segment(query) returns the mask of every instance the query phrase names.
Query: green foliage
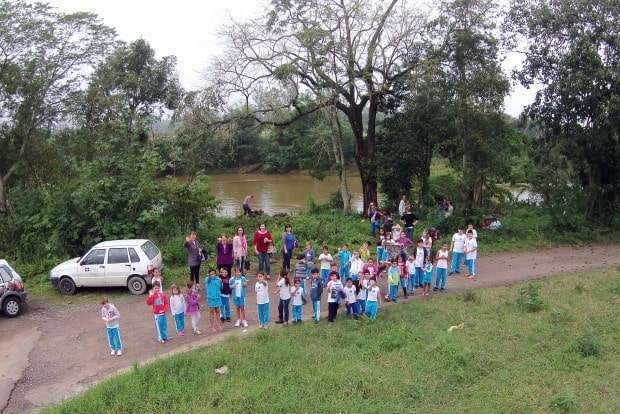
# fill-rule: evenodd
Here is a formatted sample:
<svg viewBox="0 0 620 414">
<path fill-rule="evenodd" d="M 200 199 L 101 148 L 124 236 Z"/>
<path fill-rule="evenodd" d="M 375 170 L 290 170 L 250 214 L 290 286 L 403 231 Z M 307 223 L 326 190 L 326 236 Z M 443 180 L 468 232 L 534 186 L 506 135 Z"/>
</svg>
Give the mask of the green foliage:
<svg viewBox="0 0 620 414">
<path fill-rule="evenodd" d="M 593 357 L 599 358 L 602 354 L 602 345 L 600 340 L 597 336 L 592 333 L 587 333 L 578 337 L 572 344 L 571 349 L 579 354 L 584 358 Z"/>
<path fill-rule="evenodd" d="M 563 413 L 569 413 L 576 412 L 578 408 L 577 398 L 573 391 L 568 388 L 552 397 L 550 404 L 550 407 L 555 409 Z"/>
<path fill-rule="evenodd" d="M 530 283 L 519 289 L 519 296 L 517 300 L 517 304 L 520 309 L 527 312 L 538 312 L 544 308 L 544 302 L 540 294 L 540 286 L 535 284 Z"/>
</svg>

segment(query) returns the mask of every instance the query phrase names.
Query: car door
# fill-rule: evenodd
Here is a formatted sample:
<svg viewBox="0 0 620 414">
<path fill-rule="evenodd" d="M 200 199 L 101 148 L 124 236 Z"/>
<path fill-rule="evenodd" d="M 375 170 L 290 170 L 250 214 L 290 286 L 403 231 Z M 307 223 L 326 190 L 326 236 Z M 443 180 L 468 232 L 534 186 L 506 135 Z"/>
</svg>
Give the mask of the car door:
<svg viewBox="0 0 620 414">
<path fill-rule="evenodd" d="M 78 286 L 95 287 L 102 287 L 106 286 L 105 277 L 105 262 L 107 249 L 103 248 L 91 250 L 80 262 L 78 269 L 78 280 L 76 281 Z"/>
<path fill-rule="evenodd" d="M 129 259 L 127 247 L 120 247 L 118 248 L 109 248 L 108 251 L 106 266 L 105 270 L 106 272 L 106 281 L 109 286 L 127 286 L 127 278 L 132 272 L 132 265 Z"/>
</svg>

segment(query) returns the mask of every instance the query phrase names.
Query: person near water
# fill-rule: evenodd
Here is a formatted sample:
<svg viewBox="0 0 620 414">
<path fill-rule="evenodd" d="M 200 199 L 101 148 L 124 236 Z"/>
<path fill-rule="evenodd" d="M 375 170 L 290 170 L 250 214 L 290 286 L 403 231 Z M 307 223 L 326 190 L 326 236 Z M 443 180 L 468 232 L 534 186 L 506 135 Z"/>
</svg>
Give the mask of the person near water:
<svg viewBox="0 0 620 414">
<path fill-rule="evenodd" d="M 330 270 L 331 265 L 333 261 L 333 256 L 329 253 L 329 249 L 327 245 L 324 245 L 322 253 L 319 255 L 318 259 L 320 263 L 320 273 L 322 281 L 324 286 L 326 286 L 328 282 L 328 278 Z"/>
<path fill-rule="evenodd" d="M 434 291 L 435 290 L 445 291 L 446 285 L 446 279 L 448 264 L 449 252 L 447 244 L 443 244 L 441 248 L 437 253 L 435 257 L 436 261 L 436 271 Z"/>
<path fill-rule="evenodd" d="M 248 327 L 245 311 L 245 299 L 247 295 L 247 278 L 244 276 L 242 268 L 237 267 L 233 271 L 233 277 L 229 281 L 231 292 L 233 299 L 233 303 L 235 307 L 237 319 L 234 325 L 236 327 Z"/>
<path fill-rule="evenodd" d="M 291 298 L 290 281 L 287 270 L 282 269 L 278 280 L 276 284 L 279 290 L 278 319 L 275 323 L 288 325 L 289 321 L 289 307 Z"/>
<path fill-rule="evenodd" d="M 452 240 L 450 249 L 452 252 L 451 264 L 449 276 L 455 273 L 460 273 L 461 260 L 462 260 L 464 252 L 464 247 L 466 239 L 463 229 L 459 227 L 456 233 L 452 236 Z"/>
<path fill-rule="evenodd" d="M 292 323 L 296 324 L 302 322 L 302 318 L 303 298 L 305 293 L 303 288 L 301 284 L 301 280 L 295 280 L 294 285 L 290 288 L 292 308 Z"/>
<path fill-rule="evenodd" d="M 186 308 L 186 314 L 190 317 L 192 329 L 194 335 L 201 335 L 201 332 L 198 328 L 198 323 L 201 317 L 200 310 L 200 296 L 193 282 L 188 282 L 185 296 Z"/>
<path fill-rule="evenodd" d="M 346 314 L 347 316 L 356 318 L 358 320 L 360 312 L 359 309 L 359 305 L 357 302 L 357 291 L 356 286 L 354 286 L 351 278 L 346 279 L 346 284 L 343 290 L 345 296 Z"/>
<path fill-rule="evenodd" d="M 281 238 L 282 245 L 283 261 L 282 268 L 288 271 L 292 270 L 291 269 L 291 259 L 293 256 L 295 248 L 298 246 L 298 242 L 292 230 L 292 226 L 290 224 L 286 224 L 284 233 L 282 235 L 282 240 Z"/>
<path fill-rule="evenodd" d="M 170 311 L 173 317 L 175 325 L 175 330 L 178 336 L 185 336 L 185 316 L 186 304 L 184 295 L 182 295 L 180 290 L 175 283 L 171 287 L 171 295 L 169 299 L 170 307 Z"/>
<path fill-rule="evenodd" d="M 477 249 L 477 241 L 472 230 L 468 230 L 466 235 L 467 239 L 466 239 L 464 247 L 465 257 L 465 261 L 468 272 L 466 276 L 469 280 L 475 279 L 476 275 L 476 271 Z"/>
<path fill-rule="evenodd" d="M 184 246 L 186 250 L 187 256 L 187 262 L 190 272 L 190 280 L 197 285 L 199 284 L 200 272 L 200 266 L 202 261 L 206 260 L 207 256 L 203 248 L 197 239 L 196 231 L 192 231 L 185 239 L 185 243 Z"/>
<path fill-rule="evenodd" d="M 259 229 L 253 234 L 253 246 L 259 262 L 258 271 L 264 274 L 267 279 L 270 279 L 270 253 L 273 240 L 272 232 L 268 231 L 265 223 L 259 223 Z"/>
<path fill-rule="evenodd" d="M 209 324 L 213 333 L 216 333 L 222 330 L 222 326 L 220 316 L 220 308 L 222 305 L 221 289 L 222 291 L 222 282 L 214 269 L 209 269 L 208 274 L 204 282 L 206 295 L 206 299 L 208 310 Z"/>
<path fill-rule="evenodd" d="M 235 266 L 243 271 L 245 268 L 248 252 L 247 240 L 243 226 L 239 226 L 235 235 L 233 238 L 233 255 Z"/>
<path fill-rule="evenodd" d="M 122 356 L 122 343 L 120 333 L 120 314 L 115 306 L 109 302 L 107 297 L 103 297 L 101 301 L 101 319 L 105 322 L 106 330 L 106 335 L 111 355 Z"/>
<path fill-rule="evenodd" d="M 244 216 L 246 216 L 250 217 L 252 214 L 251 203 L 254 197 L 251 193 L 245 197 L 242 204 L 243 212 Z"/>
<path fill-rule="evenodd" d="M 150 292 L 146 300 L 146 304 L 152 308 L 158 341 L 163 344 L 168 340 L 168 331 L 166 313 L 169 307 L 169 301 L 166 295 L 162 292 L 159 284 L 155 284 Z"/>
<path fill-rule="evenodd" d="M 265 279 L 265 275 L 260 271 L 257 275 L 257 280 L 255 284 L 255 288 L 257 308 L 259 328 L 263 329 L 267 328 L 269 321 L 269 289 L 268 284 Z"/>
<path fill-rule="evenodd" d="M 218 270 L 224 268 L 229 276 L 231 273 L 234 260 L 233 245 L 232 241 L 228 238 L 226 234 L 222 234 L 217 240 L 216 249 L 216 266 Z"/>
<path fill-rule="evenodd" d="M 324 285 L 319 275 L 319 269 L 315 268 L 311 269 L 310 293 L 310 297 L 312 304 L 313 318 L 316 323 L 318 323 L 320 319 L 320 303 Z"/>
<path fill-rule="evenodd" d="M 376 284 L 375 279 L 369 279 L 368 283 L 367 296 L 365 307 L 365 313 L 367 317 L 371 320 L 376 320 L 377 315 L 380 302 L 380 288 Z"/>
<path fill-rule="evenodd" d="M 221 295 L 220 318 L 221 322 L 227 322 L 231 321 L 231 310 L 230 299 L 232 291 L 231 290 L 229 278 L 230 275 L 225 267 L 220 268 L 221 291 Z"/>
</svg>

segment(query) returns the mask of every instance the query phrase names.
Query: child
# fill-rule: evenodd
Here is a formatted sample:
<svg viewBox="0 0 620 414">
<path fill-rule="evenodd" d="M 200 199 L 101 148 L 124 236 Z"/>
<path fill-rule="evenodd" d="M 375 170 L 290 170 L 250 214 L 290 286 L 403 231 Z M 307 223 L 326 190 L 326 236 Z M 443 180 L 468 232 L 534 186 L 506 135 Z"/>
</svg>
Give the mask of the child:
<svg viewBox="0 0 620 414">
<path fill-rule="evenodd" d="M 359 279 L 361 276 L 364 265 L 364 262 L 361 260 L 359 252 L 353 252 L 353 255 L 350 261 L 350 266 L 349 264 L 350 272 L 350 276 L 354 285 L 358 288 L 359 284 Z"/>
<path fill-rule="evenodd" d="M 449 252 L 447 244 L 443 244 L 441 249 L 437 252 L 436 257 L 436 274 L 434 290 L 438 290 L 445 291 L 446 283 L 446 277 L 447 273 Z"/>
<path fill-rule="evenodd" d="M 319 269 L 313 268 L 311 272 L 311 286 L 310 293 L 312 305 L 314 323 L 318 323 L 320 318 L 320 302 L 321 296 L 323 292 L 323 284 L 322 280 L 319 276 Z"/>
<path fill-rule="evenodd" d="M 400 271 L 397 265 L 396 259 L 392 259 L 391 264 L 387 272 L 388 277 L 389 295 L 388 300 L 395 302 L 397 301 L 398 293 L 398 287 L 400 283 Z"/>
<path fill-rule="evenodd" d="M 200 335 L 201 333 L 197 326 L 201 316 L 200 313 L 200 307 L 199 303 L 200 297 L 193 282 L 187 282 L 187 289 L 185 297 L 186 305 L 186 313 L 190 316 L 193 334 L 196 335 Z"/>
<path fill-rule="evenodd" d="M 415 277 L 416 273 L 415 266 L 415 257 L 413 256 L 409 256 L 405 264 L 408 275 L 408 293 L 412 295 L 416 294 L 415 293 Z"/>
<path fill-rule="evenodd" d="M 161 288 L 158 282 L 153 287 L 146 300 L 146 304 L 152 307 L 158 341 L 163 344 L 169 339 L 168 337 L 166 313 L 169 306 L 169 302 L 167 296 L 161 292 Z"/>
<path fill-rule="evenodd" d="M 159 268 L 154 267 L 150 267 L 148 271 L 151 276 L 151 283 L 154 287 L 155 283 L 159 283 L 161 289 L 162 287 L 163 289 L 163 280 Z"/>
<path fill-rule="evenodd" d="M 348 279 L 350 274 L 350 268 L 351 254 L 348 250 L 348 247 L 345 243 L 339 250 L 337 254 L 338 259 L 339 263 L 339 274 L 342 280 Z"/>
<path fill-rule="evenodd" d="M 170 310 L 172 315 L 175 322 L 175 329 L 178 336 L 184 336 L 185 326 L 185 312 L 186 306 L 185 299 L 180 290 L 174 283 L 171 287 L 171 295 L 169 300 L 170 304 Z"/>
<path fill-rule="evenodd" d="M 245 313 L 245 300 L 247 293 L 247 280 L 240 268 L 234 268 L 234 276 L 229 281 L 233 298 L 233 303 L 236 309 L 237 319 L 234 326 L 236 327 L 243 326 L 244 328 L 248 326 Z"/>
<path fill-rule="evenodd" d="M 367 297 L 366 304 L 366 310 L 365 314 L 371 319 L 369 320 L 375 320 L 377 315 L 380 298 L 380 290 L 376 283 L 374 279 L 370 279 L 368 283 Z"/>
<path fill-rule="evenodd" d="M 363 268 L 362 272 L 364 273 L 368 273 L 369 275 L 369 279 L 374 279 L 376 282 L 376 280 L 379 270 L 378 266 L 376 265 L 375 264 L 372 258 L 367 259 L 367 263 Z"/>
<path fill-rule="evenodd" d="M 346 314 L 350 317 L 352 316 L 357 320 L 359 316 L 359 306 L 357 302 L 357 290 L 353 283 L 352 278 L 347 278 L 346 285 L 343 290 L 345 295 Z"/>
<path fill-rule="evenodd" d="M 369 245 L 366 241 L 360 248 L 359 251 L 359 255 L 361 259 L 364 263 L 366 263 L 370 257 Z"/>
<path fill-rule="evenodd" d="M 380 264 L 384 255 L 384 243 L 386 236 L 385 232 L 383 228 L 379 228 L 379 231 L 376 242 L 377 248 L 377 263 Z"/>
<path fill-rule="evenodd" d="M 320 272 L 321 278 L 323 282 L 323 285 L 326 285 L 330 270 L 331 264 L 333 262 L 333 258 L 329 252 L 328 246 L 324 245 L 323 248 L 323 252 L 318 259 L 320 263 Z"/>
<path fill-rule="evenodd" d="M 303 253 L 307 272 L 306 279 L 309 279 L 311 275 L 311 271 L 314 267 L 315 255 L 315 253 L 310 242 L 307 242 Z"/>
<path fill-rule="evenodd" d="M 430 296 L 430 286 L 432 282 L 432 276 L 433 268 L 431 256 L 427 256 L 425 259 L 424 269 L 424 273 L 422 282 L 423 288 L 423 296 Z"/>
<path fill-rule="evenodd" d="M 451 245 L 452 257 L 450 271 L 449 275 L 452 275 L 454 273 L 460 273 L 461 259 L 463 255 L 466 238 L 462 228 L 458 228 L 458 232 L 453 235 Z"/>
<path fill-rule="evenodd" d="M 231 321 L 230 300 L 231 290 L 229 280 L 229 273 L 227 268 L 223 267 L 220 270 L 220 279 L 222 283 L 221 292 L 221 300 L 222 304 L 220 308 L 220 318 L 221 322 Z"/>
<path fill-rule="evenodd" d="M 296 262 L 294 272 L 294 281 L 300 280 L 300 285 L 303 285 L 306 278 L 307 272 L 305 258 L 304 254 L 299 254 L 296 258 Z"/>
<path fill-rule="evenodd" d="M 211 331 L 215 333 L 222 330 L 222 326 L 220 316 L 220 308 L 222 305 L 222 281 L 217 275 L 215 269 L 209 269 L 208 274 L 204 281 L 208 311 L 209 322 L 211 327 Z"/>
<path fill-rule="evenodd" d="M 414 288 L 419 288 L 422 284 L 424 263 L 426 258 L 426 251 L 423 246 L 423 240 L 421 239 L 417 241 L 417 247 L 415 251 L 415 269 Z"/>
<path fill-rule="evenodd" d="M 467 231 L 467 239 L 464 246 L 465 258 L 465 262 L 468 272 L 466 278 L 470 280 L 474 280 L 476 276 L 475 268 L 477 256 L 477 240 L 474 236 L 474 230 L 471 229 Z"/>
<path fill-rule="evenodd" d="M 289 306 L 291 297 L 290 282 L 288 275 L 288 272 L 283 268 L 276 285 L 279 289 L 278 319 L 275 324 L 283 324 L 288 325 L 289 319 Z"/>
<path fill-rule="evenodd" d="M 339 276 L 336 272 L 330 272 L 330 280 L 327 285 L 328 305 L 328 322 L 331 323 L 336 319 L 340 300 L 341 298 L 341 292 L 343 287 Z"/>
<path fill-rule="evenodd" d="M 399 255 L 397 259 L 397 264 L 400 274 L 400 284 L 402 288 L 403 292 L 405 298 L 408 298 L 408 293 L 407 289 L 408 285 L 408 272 L 404 261 L 403 260 L 402 256 Z"/>
<path fill-rule="evenodd" d="M 292 298 L 292 323 L 302 323 L 302 311 L 304 290 L 301 284 L 301 280 L 295 280 L 293 286 L 290 291 Z"/>
<path fill-rule="evenodd" d="M 359 305 L 360 310 L 360 314 L 365 314 L 366 304 L 367 292 L 369 277 L 369 272 L 363 272 L 360 282 L 359 290 L 357 298 L 357 301 Z"/>
<path fill-rule="evenodd" d="M 265 280 L 265 276 L 261 271 L 257 275 L 257 281 L 255 285 L 256 301 L 257 305 L 259 328 L 263 329 L 266 328 L 269 322 L 269 298 L 268 285 Z"/>
<path fill-rule="evenodd" d="M 111 355 L 122 356 L 122 344 L 120 335 L 119 322 L 120 314 L 115 306 L 108 301 L 107 297 L 103 297 L 101 301 L 102 308 L 101 309 L 101 317 L 106 325 L 106 332 Z"/>
</svg>

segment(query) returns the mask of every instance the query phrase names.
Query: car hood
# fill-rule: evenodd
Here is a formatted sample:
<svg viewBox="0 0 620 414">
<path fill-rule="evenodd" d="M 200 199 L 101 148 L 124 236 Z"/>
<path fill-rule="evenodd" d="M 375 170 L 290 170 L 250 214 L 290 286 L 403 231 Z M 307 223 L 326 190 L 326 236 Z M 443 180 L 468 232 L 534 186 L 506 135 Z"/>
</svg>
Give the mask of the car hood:
<svg viewBox="0 0 620 414">
<path fill-rule="evenodd" d="M 76 257 L 71 259 L 70 259 L 56 266 L 52 269 L 50 273 L 55 273 L 68 270 L 72 271 L 76 270 L 77 262 L 80 258 L 81 257 Z"/>
</svg>

